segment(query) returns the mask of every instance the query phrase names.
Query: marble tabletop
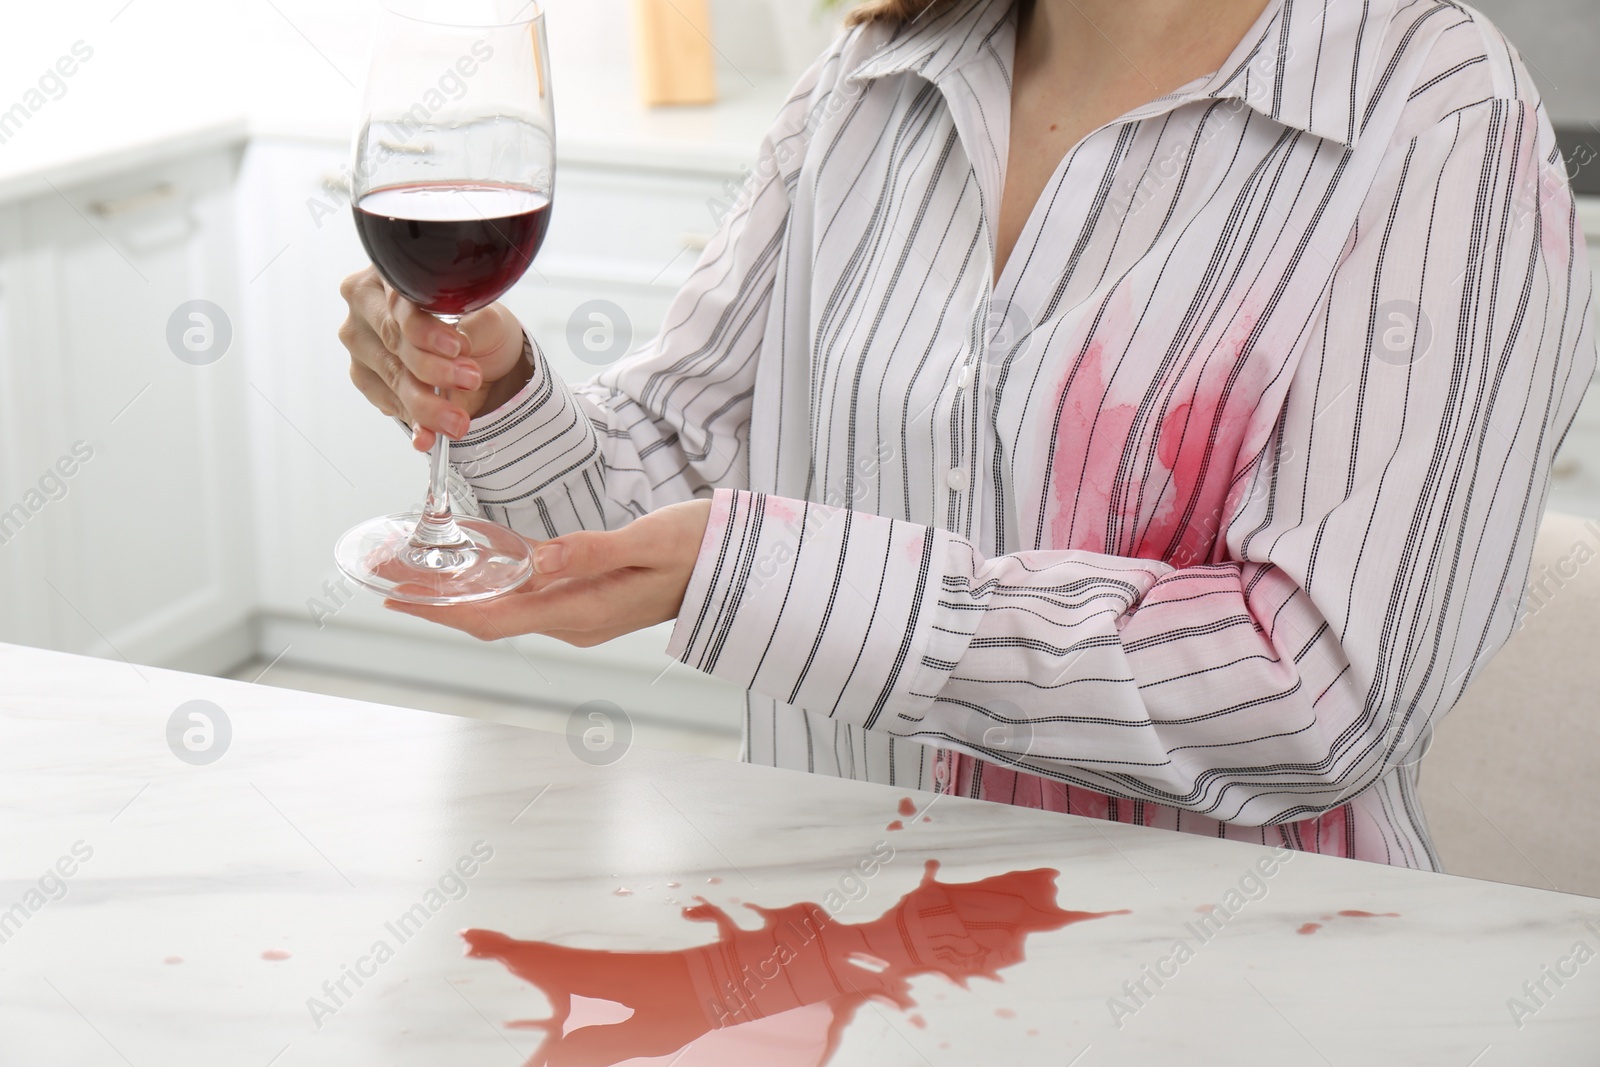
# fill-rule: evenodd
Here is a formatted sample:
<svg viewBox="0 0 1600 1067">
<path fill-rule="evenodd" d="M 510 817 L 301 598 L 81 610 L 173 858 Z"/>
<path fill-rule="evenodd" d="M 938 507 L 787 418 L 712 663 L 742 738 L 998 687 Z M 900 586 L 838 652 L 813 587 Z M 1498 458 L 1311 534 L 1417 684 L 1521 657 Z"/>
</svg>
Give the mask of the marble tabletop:
<svg viewBox="0 0 1600 1067">
<path fill-rule="evenodd" d="M 581 705 L 566 736 L 0 644 L 0 1062 L 9 1065 L 452 1065 L 583 1064 L 820 1064 L 854 1065 L 1031 1064 L 1596 1064 L 1600 1054 L 1600 901 L 646 750 L 631 744 L 619 709 Z M 556 1003 L 571 1007 L 563 1024 L 540 1028 Z"/>
</svg>

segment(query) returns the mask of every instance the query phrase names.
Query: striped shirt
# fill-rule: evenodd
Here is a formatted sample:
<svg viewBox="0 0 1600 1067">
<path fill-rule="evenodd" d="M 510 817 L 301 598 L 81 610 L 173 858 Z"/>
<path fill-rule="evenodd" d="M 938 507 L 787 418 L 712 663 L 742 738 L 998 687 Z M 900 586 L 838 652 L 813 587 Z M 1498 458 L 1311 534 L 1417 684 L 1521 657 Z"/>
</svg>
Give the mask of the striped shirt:
<svg viewBox="0 0 1600 1067">
<path fill-rule="evenodd" d="M 1416 788 L 1416 764 L 1435 725 L 1516 626 L 1551 464 L 1596 361 L 1583 242 L 1552 130 L 1519 56 L 1481 15 L 1451 0 L 1272 0 L 1222 68 L 1092 131 L 1060 161 L 996 283 L 993 236 L 1006 162 L 1016 14 L 1006 0 L 951 0 L 909 25 L 856 27 L 809 69 L 776 119 L 747 187 L 647 347 L 574 389 L 542 363 L 518 397 L 478 420 L 451 453 L 487 514 L 532 537 L 619 526 L 661 505 L 712 495 L 713 513 L 668 650 L 686 663 L 749 689 L 744 757 L 761 763 L 1408 866 L 1438 869 Z"/>
</svg>

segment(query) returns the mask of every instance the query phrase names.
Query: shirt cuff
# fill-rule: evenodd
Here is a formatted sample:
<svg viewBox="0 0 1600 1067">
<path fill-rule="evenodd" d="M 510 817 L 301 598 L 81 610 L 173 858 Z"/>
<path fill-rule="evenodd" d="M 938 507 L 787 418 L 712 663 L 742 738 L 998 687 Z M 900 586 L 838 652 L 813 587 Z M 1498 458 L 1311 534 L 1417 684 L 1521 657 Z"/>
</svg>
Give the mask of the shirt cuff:
<svg viewBox="0 0 1600 1067">
<path fill-rule="evenodd" d="M 944 530 L 844 509 L 750 492 L 721 489 L 714 494 L 712 511 L 667 653 L 695 668 L 757 692 L 857 726 L 911 733 L 915 711 L 931 703 L 968 647 L 981 613 L 941 598 L 946 576 L 959 566 L 971 567 L 971 546 Z"/>
<path fill-rule="evenodd" d="M 599 454 L 599 440 L 592 423 L 565 382 L 551 371 L 542 353 L 525 332 L 524 355 L 533 366 L 525 386 L 500 407 L 473 420 L 466 435 L 450 445 L 450 463 L 471 486 L 481 504 L 505 507 L 525 503 L 595 462 Z"/>
</svg>

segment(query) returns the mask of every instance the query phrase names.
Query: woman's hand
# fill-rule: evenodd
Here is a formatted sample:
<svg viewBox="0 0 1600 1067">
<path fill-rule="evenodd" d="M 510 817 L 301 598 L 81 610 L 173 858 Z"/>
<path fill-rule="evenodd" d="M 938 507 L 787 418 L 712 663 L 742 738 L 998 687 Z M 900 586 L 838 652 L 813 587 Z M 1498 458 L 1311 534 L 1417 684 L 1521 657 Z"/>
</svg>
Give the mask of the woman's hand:
<svg viewBox="0 0 1600 1067">
<path fill-rule="evenodd" d="M 403 418 L 413 429 L 413 446 L 421 452 L 431 448 L 438 432 L 456 440 L 465 435 L 471 419 L 504 403 L 526 384 L 530 372 L 522 356 L 523 334 L 516 317 L 498 303 L 466 316 L 454 330 L 389 288 L 375 269 L 370 267 L 344 278 L 339 289 L 350 310 L 337 335 L 351 355 L 350 379 L 371 403 L 386 414 Z"/>
<path fill-rule="evenodd" d="M 447 625 L 486 641 L 528 633 L 540 633 L 583 648 L 677 617 L 703 539 L 711 509 L 710 500 L 698 499 L 658 509 L 613 532 L 578 532 L 544 542 L 534 542 L 536 575 L 517 591 L 486 602 L 455 606 L 430 606 L 384 601 L 390 609 Z"/>
</svg>

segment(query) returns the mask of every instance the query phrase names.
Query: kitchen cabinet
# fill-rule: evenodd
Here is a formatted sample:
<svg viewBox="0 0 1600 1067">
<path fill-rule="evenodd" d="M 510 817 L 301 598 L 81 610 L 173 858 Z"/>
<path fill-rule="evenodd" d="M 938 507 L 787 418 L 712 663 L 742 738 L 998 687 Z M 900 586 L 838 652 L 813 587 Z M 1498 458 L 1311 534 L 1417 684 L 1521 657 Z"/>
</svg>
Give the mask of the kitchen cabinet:
<svg viewBox="0 0 1600 1067">
<path fill-rule="evenodd" d="M 245 380 L 243 363 L 227 338 L 237 307 L 233 200 L 238 144 L 146 162 L 113 175 L 56 185 L 0 206 L 0 424 L 0 559 L 0 635 L 51 648 L 174 665 L 223 666 L 249 654 L 243 628 L 251 609 L 249 496 L 242 478 L 246 442 L 238 427 Z"/>
</svg>

